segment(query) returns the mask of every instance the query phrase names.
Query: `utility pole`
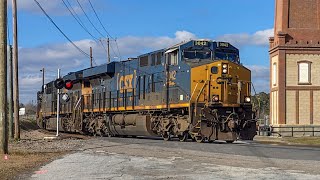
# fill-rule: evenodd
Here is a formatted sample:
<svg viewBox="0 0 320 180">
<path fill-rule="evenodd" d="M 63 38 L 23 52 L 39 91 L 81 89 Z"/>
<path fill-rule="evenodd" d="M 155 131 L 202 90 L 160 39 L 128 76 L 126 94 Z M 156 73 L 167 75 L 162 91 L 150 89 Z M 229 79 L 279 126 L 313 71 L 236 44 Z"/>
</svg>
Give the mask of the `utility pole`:
<svg viewBox="0 0 320 180">
<path fill-rule="evenodd" d="M 13 80 L 12 63 L 12 45 L 10 45 L 9 47 L 9 51 L 8 68 L 8 73 L 7 71 L 8 77 L 8 85 L 7 83 L 8 91 L 8 112 L 9 130 L 9 136 L 12 140 L 14 137 L 13 112 Z"/>
<path fill-rule="evenodd" d="M 108 52 L 108 63 L 112 62 L 110 60 L 110 41 L 108 37 L 107 41 L 107 45 L 108 49 L 107 48 Z"/>
<path fill-rule="evenodd" d="M 1 146 L 0 153 L 7 154 L 8 154 L 8 140 L 7 113 L 7 62 L 7 11 L 7 0 L 3 0 L 0 4 L 0 88 L 0 134 L 1 138 L 0 140 Z"/>
<path fill-rule="evenodd" d="M 57 125 L 56 130 L 56 135 L 58 138 L 59 134 L 59 120 L 60 106 L 60 89 L 57 89 L 57 116 L 56 127 Z M 60 69 L 58 69 L 58 72 L 57 79 L 61 78 L 60 77 Z"/>
<path fill-rule="evenodd" d="M 45 68 L 43 68 L 39 71 L 42 72 L 42 92 L 44 92 L 45 76 Z"/>
<path fill-rule="evenodd" d="M 13 22 L 13 81 L 14 79 L 13 88 L 13 92 L 14 108 L 14 112 L 15 132 L 15 137 L 13 137 L 17 140 L 20 139 L 20 130 L 19 111 L 19 94 L 18 75 L 18 38 L 17 19 L 17 2 L 16 0 L 12 0 L 12 4 Z"/>
<path fill-rule="evenodd" d="M 93 65 L 93 60 L 92 47 L 90 47 L 90 66 L 92 69 Z"/>
</svg>

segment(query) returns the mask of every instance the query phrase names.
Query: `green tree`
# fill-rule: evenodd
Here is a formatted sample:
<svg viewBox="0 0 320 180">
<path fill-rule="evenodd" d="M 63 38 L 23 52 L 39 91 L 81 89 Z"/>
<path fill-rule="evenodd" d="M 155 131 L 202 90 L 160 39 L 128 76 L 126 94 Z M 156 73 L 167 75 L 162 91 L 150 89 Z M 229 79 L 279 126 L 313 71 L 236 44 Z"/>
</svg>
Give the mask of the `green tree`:
<svg viewBox="0 0 320 180">
<path fill-rule="evenodd" d="M 261 92 L 252 97 L 253 108 L 256 112 L 256 115 L 258 119 L 265 119 L 263 118 L 267 115 L 269 115 L 270 109 L 270 95 L 269 93 Z"/>
</svg>

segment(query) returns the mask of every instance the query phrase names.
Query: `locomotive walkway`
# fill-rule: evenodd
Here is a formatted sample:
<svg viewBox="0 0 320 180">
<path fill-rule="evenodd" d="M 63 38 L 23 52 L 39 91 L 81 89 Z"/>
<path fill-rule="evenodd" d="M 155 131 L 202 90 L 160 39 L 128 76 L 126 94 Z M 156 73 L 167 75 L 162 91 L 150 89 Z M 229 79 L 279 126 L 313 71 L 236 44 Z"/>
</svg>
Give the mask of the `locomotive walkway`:
<svg viewBox="0 0 320 180">
<path fill-rule="evenodd" d="M 238 142 L 234 144 L 227 144 L 222 142 L 201 144 L 193 142 L 187 142 L 183 143 L 178 141 L 166 142 L 159 139 L 127 138 L 96 138 L 91 141 L 83 148 L 73 154 L 68 155 L 49 164 L 41 168 L 31 175 L 30 179 L 320 179 L 320 148 L 284 146 L 261 144 L 254 142 Z"/>
</svg>

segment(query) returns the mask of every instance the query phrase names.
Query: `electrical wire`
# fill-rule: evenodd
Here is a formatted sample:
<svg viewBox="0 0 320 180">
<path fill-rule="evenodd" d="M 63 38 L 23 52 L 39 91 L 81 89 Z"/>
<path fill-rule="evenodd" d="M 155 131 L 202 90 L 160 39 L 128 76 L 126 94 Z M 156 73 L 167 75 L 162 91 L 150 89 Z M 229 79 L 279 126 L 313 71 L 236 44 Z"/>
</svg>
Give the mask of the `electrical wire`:
<svg viewBox="0 0 320 180">
<path fill-rule="evenodd" d="M 94 12 L 94 13 L 98 20 L 100 24 L 104 30 L 111 39 L 114 39 L 106 29 L 104 25 L 102 23 L 99 17 L 92 4 L 90 0 L 88 0 L 89 3 Z"/>
<path fill-rule="evenodd" d="M 116 38 L 115 40 L 116 46 L 119 56 L 120 59 L 122 59 L 122 58 L 119 48 L 118 43 Z"/>
<path fill-rule="evenodd" d="M 103 37 L 105 37 L 97 28 L 90 19 L 88 15 L 87 14 L 79 1 L 80 0 L 77 0 L 77 2 L 82 11 L 86 17 L 87 19 L 96 31 Z"/>
<path fill-rule="evenodd" d="M 90 58 L 90 55 L 85 52 L 80 48 L 65 34 L 58 26 L 53 20 L 47 13 L 43 8 L 40 3 L 36 0 L 34 0 L 34 1 L 46 16 L 50 21 L 59 31 L 76 49 L 81 53 L 86 56 Z"/>
<path fill-rule="evenodd" d="M 99 40 L 105 51 L 108 57 L 108 54 L 106 46 L 103 44 L 102 40 Z"/>
<path fill-rule="evenodd" d="M 119 57 L 121 61 L 122 57 L 118 46 L 117 39 L 112 37 L 108 31 L 106 29 L 98 15 L 97 12 L 94 7 L 92 3 L 91 4 L 91 0 L 88 0 L 89 3 L 94 13 L 100 24 L 108 36 L 109 37 L 114 41 L 115 41 L 116 47 L 118 52 L 118 56 L 117 54 L 112 47 L 111 45 L 111 47 L 114 54 L 114 55 Z"/>
<path fill-rule="evenodd" d="M 110 43 L 110 46 L 114 56 L 117 56 L 117 54 L 115 53 L 114 48 L 111 46 L 111 43 Z M 119 57 L 120 58 L 120 57 Z M 120 59 L 121 60 L 121 59 Z"/>
<path fill-rule="evenodd" d="M 65 0 L 68 2 L 69 6 L 68 6 L 64 0 L 62 0 L 63 3 L 73 17 L 84 30 L 97 42 L 98 42 L 98 38 L 97 38 L 91 34 L 87 28 L 85 27 L 83 23 L 74 10 L 68 0 Z"/>
</svg>

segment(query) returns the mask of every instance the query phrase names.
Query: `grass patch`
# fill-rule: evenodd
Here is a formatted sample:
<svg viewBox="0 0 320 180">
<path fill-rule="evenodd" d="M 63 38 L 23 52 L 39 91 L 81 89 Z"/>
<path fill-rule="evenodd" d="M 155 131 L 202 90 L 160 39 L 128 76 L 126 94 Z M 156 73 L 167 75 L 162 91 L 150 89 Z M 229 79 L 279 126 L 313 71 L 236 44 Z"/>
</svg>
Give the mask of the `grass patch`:
<svg viewBox="0 0 320 180">
<path fill-rule="evenodd" d="M 311 145 L 320 146 L 320 137 L 295 137 L 291 138 L 287 137 L 285 138 L 283 138 L 283 140 L 289 143 L 301 144 L 306 145 Z"/>
<path fill-rule="evenodd" d="M 65 153 L 60 152 L 50 153 L 34 153 L 18 151 L 14 151 L 8 155 L 8 159 L 6 161 L 3 154 L 2 156 L 1 154 L 0 165 L 0 177 L 5 180 L 8 179 L 14 179 L 18 176 L 25 173 L 28 174 L 32 174 L 35 169 L 65 154 Z"/>
</svg>

